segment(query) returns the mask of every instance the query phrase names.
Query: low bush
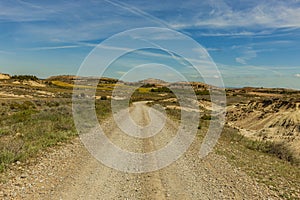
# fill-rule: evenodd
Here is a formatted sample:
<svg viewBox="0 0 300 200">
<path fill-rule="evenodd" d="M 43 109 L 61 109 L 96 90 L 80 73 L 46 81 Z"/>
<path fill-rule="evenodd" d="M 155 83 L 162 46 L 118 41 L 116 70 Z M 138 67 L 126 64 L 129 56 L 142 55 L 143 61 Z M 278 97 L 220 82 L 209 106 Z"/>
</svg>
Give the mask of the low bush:
<svg viewBox="0 0 300 200">
<path fill-rule="evenodd" d="M 100 100 L 107 100 L 107 96 L 101 96 Z"/>
<path fill-rule="evenodd" d="M 196 93 L 194 94 L 199 95 L 210 95 L 210 94 L 209 90 L 199 90 L 194 92 Z"/>
<path fill-rule="evenodd" d="M 201 118 L 203 120 L 211 120 L 212 119 L 211 115 L 204 114 Z"/>
<path fill-rule="evenodd" d="M 35 81 L 39 80 L 36 76 L 32 75 L 15 75 L 11 77 L 12 79 L 21 80 L 21 81 L 26 80 L 30 80 Z"/>
<path fill-rule="evenodd" d="M 242 145 L 251 150 L 253 150 L 273 155 L 292 164 L 296 165 L 300 165 L 300 160 L 294 156 L 293 152 L 291 152 L 287 146 L 287 145 L 282 142 L 263 141 L 250 139 L 240 134 L 239 134 L 237 130 L 228 132 L 224 133 L 222 135 L 223 138 L 227 138 L 230 142 L 238 143 Z"/>
<path fill-rule="evenodd" d="M 41 103 L 43 107 L 38 109 L 32 107 L 33 103 L 27 102 L 21 103 L 13 102 L 13 104 L 16 108 L 16 110 L 10 111 L 12 113 L 1 116 L 0 127 L 0 171 L 5 170 L 6 166 L 15 161 L 24 161 L 29 157 L 33 156 L 40 151 L 50 146 L 52 146 L 62 142 L 66 142 L 72 138 L 77 134 L 75 128 L 72 116 L 72 111 L 71 104 L 66 104 L 60 105 L 63 103 L 56 104 L 56 102 L 52 102 L 55 106 L 46 103 L 48 102 Z"/>
<path fill-rule="evenodd" d="M 262 152 L 274 155 L 279 158 L 283 160 L 285 160 L 291 163 L 292 164 L 300 164 L 299 160 L 294 156 L 294 155 L 287 147 L 283 142 L 277 142 L 252 140 L 249 139 L 245 140 L 245 146 L 250 149 L 253 150 L 261 151 Z"/>
<path fill-rule="evenodd" d="M 158 88 L 153 88 L 149 91 L 153 92 L 168 93 L 172 93 L 172 91 L 167 87 L 162 87 Z"/>
</svg>

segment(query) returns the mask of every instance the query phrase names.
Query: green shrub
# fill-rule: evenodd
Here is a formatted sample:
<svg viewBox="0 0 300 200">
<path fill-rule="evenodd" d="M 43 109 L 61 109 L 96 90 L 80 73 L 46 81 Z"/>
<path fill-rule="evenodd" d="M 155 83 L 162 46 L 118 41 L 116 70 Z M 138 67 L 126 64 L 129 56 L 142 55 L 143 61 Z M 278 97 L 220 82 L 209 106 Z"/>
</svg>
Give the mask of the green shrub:
<svg viewBox="0 0 300 200">
<path fill-rule="evenodd" d="M 222 136 L 227 138 L 228 139 L 232 142 L 241 144 L 247 148 L 251 150 L 253 150 L 273 155 L 281 159 L 289 162 L 292 164 L 299 165 L 300 163 L 299 159 L 297 159 L 294 155 L 284 143 L 282 142 L 263 141 L 255 140 L 250 139 L 242 135 L 236 130 L 234 131 L 227 132 L 224 134 L 223 132 Z"/>
<path fill-rule="evenodd" d="M 148 83 L 143 85 L 140 87 L 147 88 L 155 87 L 155 84 L 150 84 Z"/>
<path fill-rule="evenodd" d="M 9 133 L 9 131 L 5 130 L 0 128 L 0 137 L 6 135 L 10 134 Z"/>
<path fill-rule="evenodd" d="M 210 115 L 205 114 L 200 118 L 203 120 L 211 120 L 212 118 L 212 116 Z"/>
<path fill-rule="evenodd" d="M 10 103 L 10 109 L 15 110 L 26 110 L 31 108 L 35 109 L 33 108 L 36 108 L 36 106 L 33 102 L 29 101 L 25 101 L 23 102 L 19 102 L 21 103 L 15 102 Z"/>
<path fill-rule="evenodd" d="M 32 104 L 28 102 L 20 103 L 14 102 L 13 105 L 19 109 L 22 108 L 30 108 L 23 110 L 14 110 L 11 115 L 6 115 L 1 118 L 0 124 L 2 128 L 0 130 L 0 171 L 3 171 L 7 165 L 18 160 L 22 161 L 27 159 L 27 158 L 35 155 L 40 151 L 50 146 L 52 146 L 62 142 L 66 142 L 72 138 L 77 134 L 72 116 L 72 107 L 68 104 L 60 105 L 65 102 L 52 102 L 50 109 L 46 107 L 43 110 L 31 109 Z"/>
<path fill-rule="evenodd" d="M 15 158 L 15 155 L 13 153 L 6 150 L 1 150 L 0 153 L 0 173 L 4 171 L 7 164 L 9 164 L 13 162 L 14 162 Z"/>
<path fill-rule="evenodd" d="M 48 101 L 46 104 L 46 106 L 51 107 L 57 107 L 61 104 L 59 102 L 55 101 Z"/>
<path fill-rule="evenodd" d="M 25 80 L 30 80 L 35 81 L 39 80 L 36 76 L 32 75 L 15 75 L 11 77 L 13 79 L 22 81 Z"/>
<path fill-rule="evenodd" d="M 159 88 L 153 88 L 149 91 L 151 92 L 155 92 L 168 93 L 172 93 L 172 91 L 167 87 L 161 87 Z"/>
<path fill-rule="evenodd" d="M 299 161 L 287 147 L 283 142 L 279 142 L 263 141 L 251 140 L 249 139 L 245 141 L 246 147 L 252 150 L 255 150 L 270 154 L 274 155 L 279 158 L 283 160 L 285 160 L 293 164 L 299 164 Z"/>
<path fill-rule="evenodd" d="M 102 96 L 101 95 L 100 100 L 107 100 L 107 96 Z"/>
<path fill-rule="evenodd" d="M 194 92 L 196 93 L 194 94 L 199 95 L 210 95 L 210 94 L 209 90 L 199 90 Z"/>
</svg>

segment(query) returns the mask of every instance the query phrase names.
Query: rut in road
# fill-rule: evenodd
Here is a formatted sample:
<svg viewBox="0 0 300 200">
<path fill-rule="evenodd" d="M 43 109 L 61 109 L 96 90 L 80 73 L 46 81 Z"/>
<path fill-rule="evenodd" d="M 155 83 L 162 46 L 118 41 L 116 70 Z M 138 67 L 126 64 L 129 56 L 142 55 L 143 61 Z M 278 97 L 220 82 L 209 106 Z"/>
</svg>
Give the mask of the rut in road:
<svg viewBox="0 0 300 200">
<path fill-rule="evenodd" d="M 85 151 L 80 151 L 82 155 L 76 157 L 77 161 L 72 163 L 78 165 L 66 173 L 64 183 L 57 186 L 54 191 L 42 198 L 57 199 L 143 199 L 237 199 L 267 199 L 267 191 L 264 187 L 259 185 L 245 174 L 236 169 L 229 164 L 224 157 L 212 153 L 204 159 L 198 158 L 198 153 L 201 143 L 200 139 L 197 137 L 186 153 L 175 162 L 167 167 L 154 172 L 133 174 L 134 173 L 126 173 L 107 167 L 99 162 Z M 134 138 L 123 133 L 115 123 L 113 119 L 105 121 L 102 125 L 107 136 L 113 143 L 121 148 L 134 152 L 149 152 L 154 151 L 162 147 L 172 139 L 176 133 L 176 123 L 168 120 L 161 132 L 152 137 L 145 139 Z M 144 126 L 150 123 L 149 108 L 144 102 L 134 103 L 130 110 L 131 117 L 137 124 Z"/>
</svg>

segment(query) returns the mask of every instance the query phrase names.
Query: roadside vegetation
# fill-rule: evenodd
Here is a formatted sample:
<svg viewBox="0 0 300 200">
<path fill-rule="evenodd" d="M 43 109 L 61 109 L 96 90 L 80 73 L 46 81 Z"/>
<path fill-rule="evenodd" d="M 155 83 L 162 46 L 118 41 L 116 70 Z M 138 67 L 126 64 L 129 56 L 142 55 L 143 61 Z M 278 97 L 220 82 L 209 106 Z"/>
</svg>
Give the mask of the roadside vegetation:
<svg viewBox="0 0 300 200">
<path fill-rule="evenodd" d="M 36 155 L 41 151 L 49 147 L 62 144 L 71 140 L 77 135 L 72 116 L 72 108 L 70 99 L 55 99 L 51 100 L 42 99 L 38 100 L 25 101 L 15 100 L 11 100 L 7 102 L 2 101 L 0 109 L 0 172 L 3 172 L 8 165 L 14 162 L 25 162 L 27 159 Z M 100 117 L 105 117 L 110 111 L 109 100 L 100 100 L 96 102 L 96 110 Z"/>
<path fill-rule="evenodd" d="M 225 126 L 216 148 L 217 153 L 226 157 L 229 162 L 252 177 L 258 182 L 267 185 L 272 190 L 276 192 L 281 199 L 299 199 L 300 189 L 300 166 L 298 160 L 294 160 L 292 155 L 283 145 L 269 142 L 268 143 L 251 140 L 239 134 L 237 130 L 227 126 Z"/>
<path fill-rule="evenodd" d="M 58 101 L 46 101 L 38 100 L 36 101 L 27 101 L 19 102 L 21 101 L 2 102 L 1 108 L 0 125 L 0 172 L 4 170 L 10 163 L 18 161 L 22 162 L 44 149 L 50 146 L 56 145 L 60 143 L 65 142 L 76 135 L 71 115 L 71 109 L 70 102 Z"/>
</svg>

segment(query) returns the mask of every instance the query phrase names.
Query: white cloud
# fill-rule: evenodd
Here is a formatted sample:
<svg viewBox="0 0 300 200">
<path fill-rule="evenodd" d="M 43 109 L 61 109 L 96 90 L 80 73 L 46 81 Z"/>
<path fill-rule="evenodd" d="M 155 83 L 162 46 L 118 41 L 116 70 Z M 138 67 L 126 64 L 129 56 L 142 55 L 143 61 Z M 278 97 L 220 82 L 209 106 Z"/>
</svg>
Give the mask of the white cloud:
<svg viewBox="0 0 300 200">
<path fill-rule="evenodd" d="M 117 71 L 116 73 L 120 75 L 124 75 L 128 72 L 122 71 Z"/>
<path fill-rule="evenodd" d="M 257 55 L 257 51 L 252 49 L 252 47 L 247 47 L 246 49 L 242 50 L 242 55 L 238 57 L 237 56 L 235 60 L 237 60 L 235 61 L 241 64 L 247 64 L 247 60 L 248 61 L 256 57 Z M 236 48 L 235 46 L 234 48 Z"/>
<path fill-rule="evenodd" d="M 121 1 L 107 0 L 103 0 L 115 6 L 120 7 L 120 8 L 128 11 L 136 15 L 149 20 L 154 22 L 154 23 L 162 25 L 168 27 L 170 27 L 169 24 L 162 20 L 142 10 L 138 8 L 122 2 Z"/>
<path fill-rule="evenodd" d="M 42 47 L 28 48 L 27 50 L 37 51 L 44 50 L 51 50 L 64 49 L 77 48 L 80 46 L 76 45 L 69 45 L 65 46 L 52 46 Z"/>
<path fill-rule="evenodd" d="M 0 50 L 0 54 L 15 54 L 12 52 L 6 51 Z"/>
<path fill-rule="evenodd" d="M 30 3 L 23 1 L 20 0 L 12 2 L 6 1 L 1 1 L 0 4 L 1 13 L 0 14 L 0 21 L 19 22 L 41 21 L 51 18 L 59 11 L 63 11 L 65 7 L 69 7 L 66 9 L 70 8 L 70 6 L 64 5 L 56 5 L 54 4 L 50 5 L 46 5 L 40 6 L 36 4 Z"/>
<path fill-rule="evenodd" d="M 267 76 L 280 77 L 290 77 L 290 74 L 294 74 L 292 73 L 297 69 L 299 69 L 297 67 L 293 67 L 287 66 L 276 67 L 268 65 L 251 65 L 243 64 L 243 66 L 238 66 L 226 65 L 219 63 L 217 63 L 218 67 L 222 74 L 228 77 L 240 77 L 247 76 L 251 77 L 262 76 L 269 75 Z"/>
<path fill-rule="evenodd" d="M 105 2 L 93 1 L 88 1 L 84 3 L 71 3 L 67 1 L 63 1 L 59 3 L 51 3 L 44 1 L 37 1 L 33 3 L 29 3 L 26 1 L 19 0 L 15 2 L 0 1 L 0 21 L 17 22 L 34 22 L 32 23 L 21 23 L 12 35 L 17 39 L 25 41 L 46 41 L 53 44 L 53 47 L 59 43 L 53 40 L 71 43 L 75 45 L 89 46 L 88 42 L 80 44 L 77 42 L 103 39 L 121 31 L 133 28 L 148 26 L 152 26 L 169 27 L 180 30 L 187 28 L 209 27 L 212 31 L 209 33 L 192 33 L 192 37 L 203 36 L 237 37 L 242 36 L 263 36 L 268 35 L 273 31 L 267 31 L 282 27 L 295 28 L 300 27 L 300 7 L 295 5 L 291 2 L 263 1 L 258 3 L 252 4 L 245 9 L 233 8 L 228 5 L 223 1 L 211 1 L 210 5 L 205 2 L 198 2 L 190 1 L 183 3 L 168 3 L 168 7 L 164 7 L 156 2 L 143 4 L 136 2 L 125 3 L 117 0 L 105 0 Z M 148 37 L 159 39 L 173 39 L 173 37 L 156 34 L 152 34 Z M 248 60 L 240 55 L 238 61 Z M 248 29 L 235 29 L 235 27 L 244 27 Z M 183 12 L 177 11 L 180 6 L 184 11 Z M 42 23 L 33 23 L 35 22 L 44 22 Z M 254 32 L 251 28 L 255 28 Z"/>
<path fill-rule="evenodd" d="M 207 48 L 205 49 L 209 52 L 216 51 L 222 51 L 222 49 L 220 48 Z"/>
<path fill-rule="evenodd" d="M 234 59 L 237 61 L 235 62 L 242 64 L 246 64 L 246 63 L 245 59 L 241 58 L 242 57 L 238 57 Z"/>
<path fill-rule="evenodd" d="M 300 74 L 295 74 L 295 78 L 296 77 L 300 78 Z"/>
<path fill-rule="evenodd" d="M 209 17 L 205 17 L 201 15 L 195 18 L 189 19 L 185 21 L 171 23 L 174 28 L 180 29 L 196 27 L 204 27 L 221 28 L 244 27 L 255 27 L 260 26 L 266 28 L 272 28 L 295 27 L 300 27 L 300 10 L 299 6 L 294 5 L 292 2 L 266 1 L 257 2 L 255 6 L 251 7 L 250 6 L 246 9 L 240 10 L 235 10 L 229 6 L 223 1 L 211 1 L 211 6 L 214 12 L 210 13 Z M 243 34 L 247 35 L 252 33 L 245 32 L 237 33 L 237 35 Z"/>
<path fill-rule="evenodd" d="M 221 37 L 225 37 L 230 36 L 228 37 L 237 36 L 251 36 L 256 35 L 261 33 L 250 32 L 248 31 L 243 31 L 241 32 L 237 32 L 221 33 L 200 33 L 199 36 L 206 36 Z"/>
<path fill-rule="evenodd" d="M 112 1 L 100 2 L 92 1 L 72 3 L 67 1 L 61 1 L 58 3 L 54 3 L 42 1 L 37 1 L 33 3 L 29 3 L 24 1 L 19 0 L 17 1 L 0 1 L 0 22 L 27 22 L 18 25 L 13 35 L 17 40 L 30 41 L 34 40 L 51 42 L 55 43 L 54 40 L 66 42 L 74 42 L 104 39 L 116 33 L 132 28 L 140 27 L 145 25 L 154 26 L 161 23 L 159 20 L 143 11 L 121 3 L 119 7 L 115 6 L 118 4 L 111 4 Z"/>
</svg>

